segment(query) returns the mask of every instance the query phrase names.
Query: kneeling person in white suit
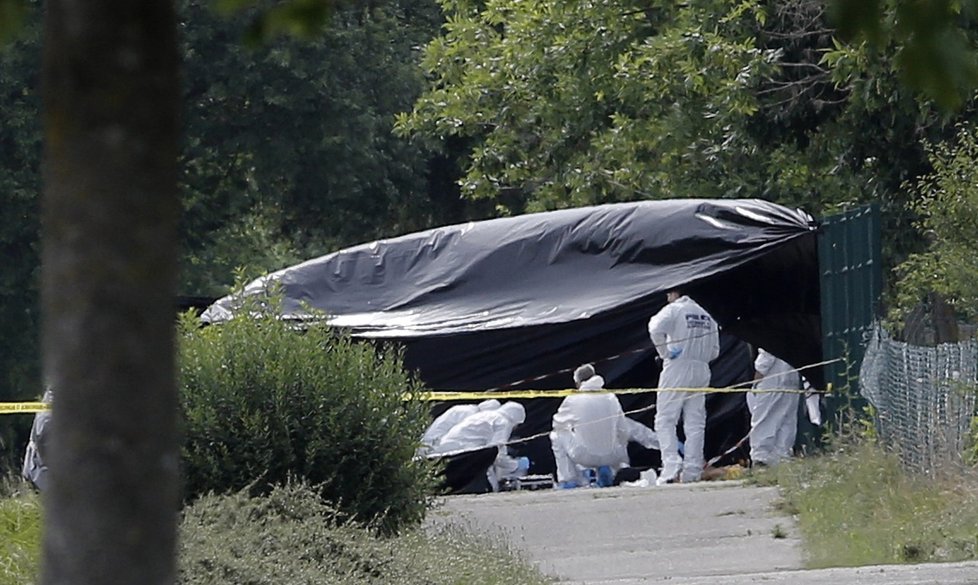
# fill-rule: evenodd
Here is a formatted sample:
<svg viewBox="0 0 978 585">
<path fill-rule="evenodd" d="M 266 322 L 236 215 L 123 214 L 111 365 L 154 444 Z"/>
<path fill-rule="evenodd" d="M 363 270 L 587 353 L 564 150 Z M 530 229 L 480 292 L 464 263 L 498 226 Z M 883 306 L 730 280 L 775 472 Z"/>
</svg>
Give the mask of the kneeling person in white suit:
<svg viewBox="0 0 978 585">
<path fill-rule="evenodd" d="M 557 472 L 558 487 L 571 488 L 588 484 L 589 480 L 584 475 L 585 469 L 598 469 L 598 485 L 604 486 L 611 485 L 616 472 L 629 463 L 627 445 L 629 441 L 637 441 L 647 448 L 658 448 L 658 442 L 652 429 L 625 416 L 618 399 L 613 393 L 603 392 L 604 379 L 596 374 L 591 364 L 584 364 L 574 372 L 575 386 L 588 394 L 574 394 L 565 398 L 553 418 L 553 429 L 550 436 Z"/>
</svg>

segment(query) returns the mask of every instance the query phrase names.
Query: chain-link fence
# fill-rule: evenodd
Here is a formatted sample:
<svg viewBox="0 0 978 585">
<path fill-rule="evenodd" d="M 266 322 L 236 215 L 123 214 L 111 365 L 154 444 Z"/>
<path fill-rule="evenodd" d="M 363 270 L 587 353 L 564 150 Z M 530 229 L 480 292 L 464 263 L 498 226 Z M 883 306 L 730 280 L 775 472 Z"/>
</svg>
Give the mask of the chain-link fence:
<svg viewBox="0 0 978 585">
<path fill-rule="evenodd" d="M 918 346 L 894 340 L 879 326 L 869 340 L 860 372 L 860 390 L 875 409 L 878 433 L 885 445 L 895 448 L 908 468 L 919 473 L 929 474 L 958 467 L 963 463 L 962 457 L 969 440 L 969 431 L 975 411 L 978 379 L 978 343 L 974 338 L 956 343 L 942 343 L 934 347 Z"/>
</svg>

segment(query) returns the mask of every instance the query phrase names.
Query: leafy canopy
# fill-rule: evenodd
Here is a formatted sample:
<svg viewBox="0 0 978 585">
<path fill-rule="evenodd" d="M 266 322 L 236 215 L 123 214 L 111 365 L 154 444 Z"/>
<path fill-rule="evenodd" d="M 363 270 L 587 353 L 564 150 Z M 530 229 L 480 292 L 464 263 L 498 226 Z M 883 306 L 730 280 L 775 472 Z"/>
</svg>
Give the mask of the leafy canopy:
<svg viewBox="0 0 978 585">
<path fill-rule="evenodd" d="M 753 1 L 580 3 L 537 0 L 527 2 L 442 0 L 447 22 L 444 35 L 429 43 L 423 65 L 432 80 L 431 89 L 417 101 L 412 113 L 399 116 L 395 129 L 403 135 L 416 135 L 434 143 L 458 137 L 472 144 L 462 188 L 468 197 L 496 199 L 502 212 L 521 212 L 524 196 L 529 210 L 638 198 L 644 194 L 715 195 L 725 166 L 736 164 L 729 147 L 743 142 L 744 120 L 759 108 L 754 91 L 769 70 L 778 52 L 756 48 L 752 34 L 765 19 L 765 12 Z"/>
<path fill-rule="evenodd" d="M 910 87 L 938 103 L 947 110 L 957 110 L 970 100 L 974 91 L 978 86 L 978 54 L 970 34 L 974 29 L 977 4 L 970 0 L 834 0 L 831 4 L 834 22 L 838 27 L 841 37 L 850 41 L 866 41 L 875 49 L 881 50 L 888 46 L 895 46 L 897 68 L 903 81 Z"/>
<path fill-rule="evenodd" d="M 960 125 L 955 141 L 929 145 L 927 151 L 934 170 L 906 186 L 915 195 L 912 207 L 919 216 L 918 227 L 927 237 L 930 243 L 925 251 L 912 255 L 899 267 L 898 302 L 903 312 L 912 309 L 927 292 L 936 292 L 947 298 L 962 315 L 973 319 L 978 316 L 978 189 L 978 129 L 972 125 Z"/>
</svg>

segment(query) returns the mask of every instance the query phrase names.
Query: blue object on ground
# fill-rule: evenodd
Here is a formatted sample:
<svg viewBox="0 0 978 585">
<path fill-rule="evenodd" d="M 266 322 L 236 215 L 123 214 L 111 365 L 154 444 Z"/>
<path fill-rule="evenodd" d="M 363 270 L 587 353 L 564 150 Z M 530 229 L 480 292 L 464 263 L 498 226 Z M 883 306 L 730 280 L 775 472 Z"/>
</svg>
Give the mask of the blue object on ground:
<svg viewBox="0 0 978 585">
<path fill-rule="evenodd" d="M 582 475 L 584 480 L 584 484 L 589 486 L 595 484 L 597 480 L 597 474 L 596 469 L 592 468 L 586 468 L 582 470 Z"/>
<path fill-rule="evenodd" d="M 608 487 L 613 485 L 615 475 L 610 466 L 600 466 L 597 470 L 597 485 L 600 487 Z"/>
<path fill-rule="evenodd" d="M 559 482 L 557 487 L 560 489 L 573 489 L 579 487 L 579 484 L 575 481 L 567 481 L 563 482 Z"/>
</svg>

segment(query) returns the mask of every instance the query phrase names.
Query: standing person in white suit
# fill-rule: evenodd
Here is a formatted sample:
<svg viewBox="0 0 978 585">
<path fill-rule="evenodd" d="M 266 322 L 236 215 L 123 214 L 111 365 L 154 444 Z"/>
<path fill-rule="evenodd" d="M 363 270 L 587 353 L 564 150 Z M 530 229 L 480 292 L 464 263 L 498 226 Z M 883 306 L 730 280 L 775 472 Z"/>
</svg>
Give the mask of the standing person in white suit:
<svg viewBox="0 0 978 585">
<path fill-rule="evenodd" d="M 50 449 L 50 431 L 51 409 L 37 412 L 33 422 L 23 464 L 22 475 L 28 481 L 39 491 L 44 491 L 48 484 L 48 473 L 47 461 Z M 42 398 L 42 402 L 50 406 L 53 401 L 54 390 L 48 387 Z"/>
<path fill-rule="evenodd" d="M 760 347 L 754 363 L 755 379 L 754 388 L 765 392 L 748 392 L 747 401 L 751 415 L 750 454 L 752 464 L 770 466 L 775 465 L 783 459 L 791 456 L 797 432 L 797 423 L 800 393 L 796 392 L 771 392 L 778 389 L 797 390 L 801 389 L 801 379 L 799 373 L 790 365 Z"/>
<path fill-rule="evenodd" d="M 564 399 L 553 417 L 553 429 L 550 436 L 557 472 L 558 487 L 565 489 L 588 485 L 589 480 L 584 477 L 584 469 L 595 469 L 598 487 L 612 486 L 616 472 L 630 463 L 626 445 L 631 441 L 637 441 L 647 448 L 658 448 L 658 442 L 653 431 L 644 425 L 625 416 L 617 396 L 603 391 L 604 378 L 596 374 L 592 364 L 584 364 L 574 371 L 574 382 L 578 389 L 587 393 L 569 395 Z"/>
<path fill-rule="evenodd" d="M 709 386 L 711 375 L 709 363 L 719 355 L 719 337 L 717 325 L 708 312 L 675 287 L 667 292 L 667 305 L 649 320 L 648 329 L 653 344 L 663 363 L 657 396 L 655 426 L 663 461 L 662 474 L 657 480 L 658 485 L 679 481 L 694 482 L 701 478 L 705 463 L 703 454 L 706 422 L 705 393 L 667 390 L 673 388 L 701 388 Z M 685 458 L 679 455 L 677 427 L 681 415 L 685 437 Z"/>
</svg>

